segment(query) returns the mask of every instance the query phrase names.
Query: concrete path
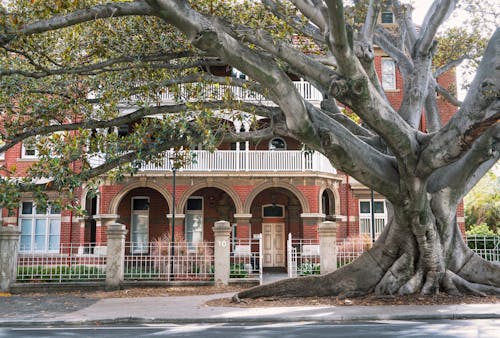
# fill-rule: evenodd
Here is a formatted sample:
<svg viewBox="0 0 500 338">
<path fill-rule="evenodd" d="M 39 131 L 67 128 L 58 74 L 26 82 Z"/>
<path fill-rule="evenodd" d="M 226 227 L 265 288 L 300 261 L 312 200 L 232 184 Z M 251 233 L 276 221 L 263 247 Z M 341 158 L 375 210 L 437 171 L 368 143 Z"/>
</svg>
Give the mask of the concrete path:
<svg viewBox="0 0 500 338">
<path fill-rule="evenodd" d="M 457 319 L 500 318 L 500 304 L 474 304 L 423 306 L 324 306 L 274 307 L 250 308 L 228 307 L 217 307 L 207 306 L 206 302 L 213 299 L 232 297 L 232 293 L 198 296 L 180 296 L 129 298 L 113 298 L 94 300 L 85 298 L 50 295 L 37 298 L 18 296 L 0 298 L 0 326 L 25 325 L 71 325 L 117 323 L 190 323 L 213 322 L 262 322 L 317 321 L 321 322 L 330 321 L 387 320 Z"/>
</svg>

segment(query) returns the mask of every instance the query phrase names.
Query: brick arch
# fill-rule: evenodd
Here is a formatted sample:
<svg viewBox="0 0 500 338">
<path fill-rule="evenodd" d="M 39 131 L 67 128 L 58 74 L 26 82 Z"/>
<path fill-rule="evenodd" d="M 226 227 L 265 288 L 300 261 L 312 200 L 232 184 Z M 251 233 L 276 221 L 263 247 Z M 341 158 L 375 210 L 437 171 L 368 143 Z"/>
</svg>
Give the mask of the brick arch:
<svg viewBox="0 0 500 338">
<path fill-rule="evenodd" d="M 117 214 L 119 205 L 122 200 L 128 193 L 134 189 L 139 188 L 149 188 L 153 189 L 157 191 L 164 197 L 167 202 L 170 211 L 172 208 L 172 197 L 165 187 L 155 183 L 151 182 L 145 182 L 137 181 L 127 185 L 116 194 L 112 199 L 110 203 L 109 210 L 109 214 Z"/>
<path fill-rule="evenodd" d="M 205 183 L 200 183 L 191 187 L 183 193 L 176 206 L 177 210 L 184 212 L 187 201 L 192 194 L 201 189 L 206 188 L 217 188 L 223 191 L 229 195 L 232 200 L 234 204 L 236 209 L 236 213 L 240 213 L 243 209 L 242 203 L 239 197 L 235 191 L 229 186 L 225 184 L 218 182 L 213 182 L 209 183 L 203 182 Z"/>
<path fill-rule="evenodd" d="M 319 192 L 318 201 L 319 201 L 318 206 L 322 207 L 322 201 L 321 201 L 323 193 L 327 190 L 331 191 L 333 195 L 335 204 L 335 212 L 336 214 L 340 214 L 340 194 L 338 190 L 338 187 L 334 185 L 325 185 L 323 186 L 322 186 Z M 319 212 L 325 213 L 323 209 Z"/>
<path fill-rule="evenodd" d="M 255 198 L 262 192 L 267 189 L 272 188 L 282 188 L 291 192 L 298 200 L 301 206 L 303 213 L 310 213 L 310 207 L 308 202 L 302 192 L 293 185 L 286 182 L 266 182 L 253 189 L 252 191 L 247 197 L 246 201 L 244 206 L 243 213 L 251 213 L 251 207 Z"/>
</svg>

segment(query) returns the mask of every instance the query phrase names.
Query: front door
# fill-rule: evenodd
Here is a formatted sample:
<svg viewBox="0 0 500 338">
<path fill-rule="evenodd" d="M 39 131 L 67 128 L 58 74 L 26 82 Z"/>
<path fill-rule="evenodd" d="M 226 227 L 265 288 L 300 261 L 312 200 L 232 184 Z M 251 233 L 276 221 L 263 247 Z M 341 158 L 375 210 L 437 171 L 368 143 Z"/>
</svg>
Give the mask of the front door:
<svg viewBox="0 0 500 338">
<path fill-rule="evenodd" d="M 265 223 L 262 225 L 263 229 L 263 267 L 285 267 L 285 225 L 282 223 Z"/>
<path fill-rule="evenodd" d="M 132 213 L 131 218 L 132 222 L 131 227 L 132 254 L 148 253 L 149 229 L 149 198 L 145 197 L 132 197 Z"/>
</svg>

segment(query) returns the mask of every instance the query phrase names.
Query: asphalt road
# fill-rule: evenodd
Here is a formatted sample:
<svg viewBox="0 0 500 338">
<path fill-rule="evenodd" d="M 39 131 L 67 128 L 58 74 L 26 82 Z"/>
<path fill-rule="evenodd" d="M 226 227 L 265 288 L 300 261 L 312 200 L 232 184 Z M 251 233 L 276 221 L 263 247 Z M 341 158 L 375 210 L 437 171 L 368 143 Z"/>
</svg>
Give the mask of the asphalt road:
<svg viewBox="0 0 500 338">
<path fill-rule="evenodd" d="M 0 338 L 37 337 L 37 338 L 54 337 L 118 337 L 122 338 L 135 337 L 172 337 L 209 338 L 232 337 L 252 338 L 283 337 L 291 338 L 342 337 L 438 337 L 474 337 L 495 338 L 500 337 L 500 320 L 441 320 L 439 321 L 383 321 L 340 323 L 294 322 L 286 323 L 243 323 L 239 325 L 218 323 L 214 324 L 167 324 L 119 326 L 65 327 L 9 327 L 0 328 Z"/>
</svg>

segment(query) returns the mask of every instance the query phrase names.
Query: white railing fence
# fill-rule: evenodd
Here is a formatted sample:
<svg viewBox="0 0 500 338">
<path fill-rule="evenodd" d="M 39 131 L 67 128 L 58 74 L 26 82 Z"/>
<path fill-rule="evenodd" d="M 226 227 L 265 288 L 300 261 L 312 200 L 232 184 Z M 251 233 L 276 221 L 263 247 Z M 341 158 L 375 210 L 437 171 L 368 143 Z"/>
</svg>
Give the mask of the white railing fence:
<svg viewBox="0 0 500 338">
<path fill-rule="evenodd" d="M 248 171 L 264 172 L 267 171 L 305 172 L 310 171 L 322 172 L 335 174 L 336 170 L 325 156 L 319 153 L 311 153 L 298 150 L 271 151 L 267 150 L 261 151 L 244 151 L 218 150 L 211 152 L 202 150 L 189 152 L 187 157 L 191 159 L 190 163 L 185 164 L 179 171 L 206 171 L 210 172 L 223 171 L 229 172 Z M 138 164 L 140 171 L 171 171 L 171 162 L 169 159 L 176 155 L 170 152 L 164 152 L 156 162 L 142 163 Z M 106 154 L 89 157 L 89 164 L 93 167 L 103 164 L 106 159 Z"/>
<path fill-rule="evenodd" d="M 54 282 L 58 283 L 69 282 L 99 281 L 105 279 L 106 267 L 106 255 L 92 254 L 94 245 L 89 243 L 84 245 L 76 244 L 61 244 L 59 253 L 19 252 L 17 262 L 17 276 L 16 280 L 19 282 Z"/>
<path fill-rule="evenodd" d="M 344 238 L 346 239 L 337 240 L 337 266 L 340 267 L 351 263 L 362 254 L 368 250 L 372 247 L 372 241 L 369 236 L 359 235 L 361 236 L 352 237 Z"/>
<path fill-rule="evenodd" d="M 287 243 L 288 277 L 304 276 L 314 274 L 320 274 L 320 268 L 321 264 L 319 239 L 305 239 L 293 238 L 289 233 Z M 361 236 L 337 240 L 336 246 L 337 260 L 337 268 L 351 263 L 362 254 L 372 247 L 372 242 L 369 236 Z"/>
<path fill-rule="evenodd" d="M 262 284 L 263 269 L 262 258 L 263 258 L 262 251 L 262 236 L 260 233 L 257 239 L 234 239 L 232 242 L 232 246 L 230 254 L 230 279 L 258 279 L 260 284 Z"/>
<path fill-rule="evenodd" d="M 172 245 L 166 241 L 153 241 L 137 250 L 137 246 L 126 242 L 125 249 L 124 280 L 137 280 L 192 281 L 206 281 L 213 280 L 214 274 L 214 242 L 201 242 L 194 245 L 183 242 L 173 244 L 173 257 L 172 254 Z"/>
<path fill-rule="evenodd" d="M 303 276 L 316 274 L 320 274 L 320 259 L 319 240 L 315 239 L 301 239 L 293 238 L 289 233 L 287 242 L 288 258 L 288 276 L 291 277 Z"/>
<path fill-rule="evenodd" d="M 173 102 L 186 102 L 203 99 L 208 100 L 222 100 L 227 99 L 240 100 L 254 102 L 267 102 L 268 105 L 276 105 L 263 95 L 248 88 L 243 88 L 238 86 L 226 84 L 194 83 L 190 84 L 180 84 L 178 87 L 166 88 L 158 94 L 151 94 L 148 99 L 140 95 L 135 95 L 125 102 L 129 104 L 147 102 L 150 104 L 159 104 Z M 294 81 L 294 86 L 305 99 L 311 101 L 322 101 L 322 95 L 320 91 L 313 86 L 309 82 L 301 80 L 302 81 Z"/>
<path fill-rule="evenodd" d="M 500 236 L 467 236 L 466 240 L 467 246 L 479 255 L 486 260 L 494 262 L 500 262 Z"/>
</svg>

